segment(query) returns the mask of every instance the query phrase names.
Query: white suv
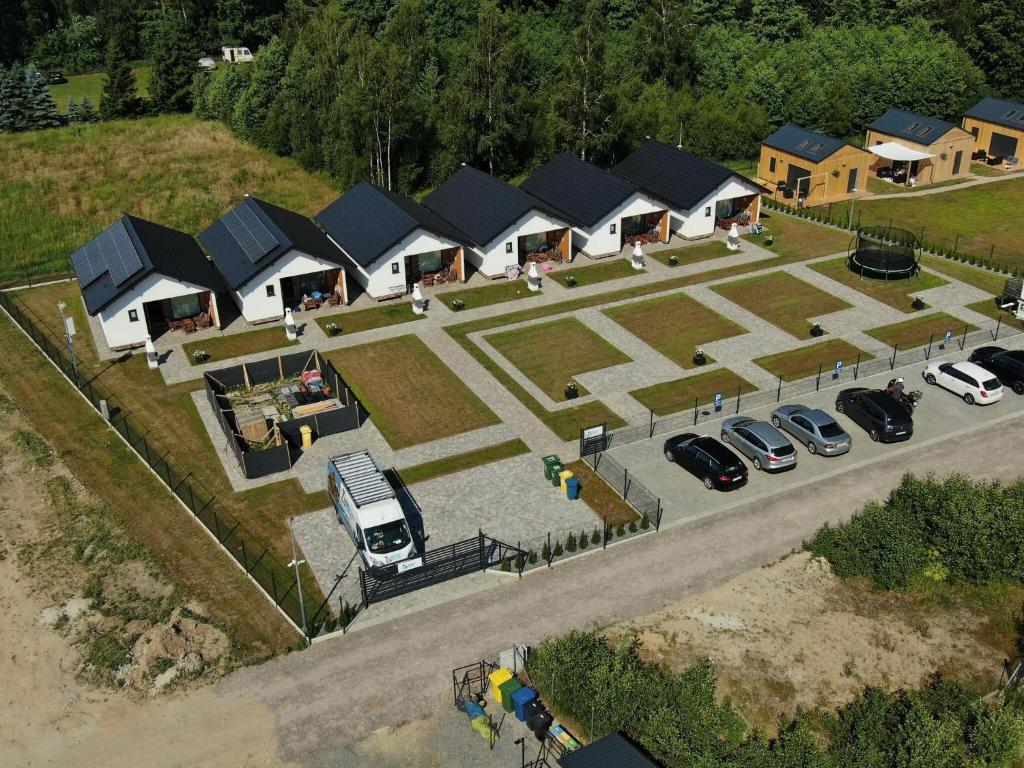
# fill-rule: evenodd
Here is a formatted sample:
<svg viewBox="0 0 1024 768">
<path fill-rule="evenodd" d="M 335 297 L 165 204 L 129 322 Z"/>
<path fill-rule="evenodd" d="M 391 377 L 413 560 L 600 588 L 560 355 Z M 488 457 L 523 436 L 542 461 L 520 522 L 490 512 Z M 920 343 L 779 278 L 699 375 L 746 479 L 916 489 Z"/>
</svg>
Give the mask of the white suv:
<svg viewBox="0 0 1024 768">
<path fill-rule="evenodd" d="M 1002 387 L 996 376 L 978 365 L 970 362 L 940 363 L 935 362 L 928 365 L 923 372 L 924 378 L 929 385 L 938 385 L 962 397 L 967 404 L 972 405 L 976 403 L 984 405 L 998 402 L 1002 397 Z"/>
</svg>

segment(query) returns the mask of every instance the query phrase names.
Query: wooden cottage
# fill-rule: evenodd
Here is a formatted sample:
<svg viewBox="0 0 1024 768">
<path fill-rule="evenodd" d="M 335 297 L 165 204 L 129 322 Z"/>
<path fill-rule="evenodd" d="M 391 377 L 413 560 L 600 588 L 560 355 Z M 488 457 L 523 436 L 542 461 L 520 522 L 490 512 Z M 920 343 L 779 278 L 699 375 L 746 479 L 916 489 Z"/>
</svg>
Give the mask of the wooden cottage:
<svg viewBox="0 0 1024 768">
<path fill-rule="evenodd" d="M 963 119 L 963 128 L 970 133 L 973 139 L 973 158 L 992 164 L 1005 163 L 1007 169 L 1022 167 L 1009 158 L 1018 158 L 1024 150 L 1024 104 L 1002 99 L 987 97 L 980 101 L 967 111 Z"/>
<path fill-rule="evenodd" d="M 804 205 L 813 206 L 848 199 L 856 192 L 864 189 L 869 166 L 873 159 L 872 155 L 839 139 L 791 124 L 786 124 L 762 141 L 758 171 L 759 181 L 770 190 L 776 199 L 794 202 L 802 200 Z"/>
<path fill-rule="evenodd" d="M 898 109 L 891 109 L 868 126 L 864 148 L 877 156 L 871 168 L 880 177 L 926 185 L 963 177 L 970 173 L 970 158 L 975 140 L 967 131 L 951 123 Z"/>
</svg>

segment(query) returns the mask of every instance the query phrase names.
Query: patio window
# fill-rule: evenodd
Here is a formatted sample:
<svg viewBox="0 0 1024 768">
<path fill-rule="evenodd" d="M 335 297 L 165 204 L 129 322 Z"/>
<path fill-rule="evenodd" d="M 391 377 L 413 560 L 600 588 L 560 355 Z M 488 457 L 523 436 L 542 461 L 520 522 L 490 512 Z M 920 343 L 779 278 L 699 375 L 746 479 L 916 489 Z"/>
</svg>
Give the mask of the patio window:
<svg viewBox="0 0 1024 768">
<path fill-rule="evenodd" d="M 522 236 L 520 241 L 522 249 L 526 253 L 535 253 L 547 250 L 548 240 L 546 232 Z"/>
<path fill-rule="evenodd" d="M 711 206 L 706 206 L 705 211 L 705 217 L 710 217 L 711 215 Z"/>
<path fill-rule="evenodd" d="M 275 297 L 275 286 L 272 284 L 268 284 L 266 287 L 266 293 L 267 297 Z"/>
<path fill-rule="evenodd" d="M 326 276 L 324 272 L 312 273 L 300 276 L 298 280 L 299 286 L 299 295 L 310 295 L 315 292 L 326 293 Z"/>
<path fill-rule="evenodd" d="M 769 164 L 769 172 L 773 174 L 776 170 L 777 164 L 777 158 L 771 156 Z"/>
<path fill-rule="evenodd" d="M 198 294 L 190 294 L 192 295 L 177 297 L 171 297 L 170 302 L 171 314 L 173 319 L 180 319 L 192 317 L 200 314 L 201 308 Z"/>
<path fill-rule="evenodd" d="M 441 251 L 431 251 L 433 252 L 422 253 L 417 256 L 418 260 L 419 270 L 421 274 L 428 274 L 442 271 L 444 266 L 443 261 L 443 256 Z"/>
<path fill-rule="evenodd" d="M 128 313 L 129 321 L 132 322 L 137 322 L 139 318 L 138 317 L 138 312 L 134 309 L 130 309 Z"/>
</svg>

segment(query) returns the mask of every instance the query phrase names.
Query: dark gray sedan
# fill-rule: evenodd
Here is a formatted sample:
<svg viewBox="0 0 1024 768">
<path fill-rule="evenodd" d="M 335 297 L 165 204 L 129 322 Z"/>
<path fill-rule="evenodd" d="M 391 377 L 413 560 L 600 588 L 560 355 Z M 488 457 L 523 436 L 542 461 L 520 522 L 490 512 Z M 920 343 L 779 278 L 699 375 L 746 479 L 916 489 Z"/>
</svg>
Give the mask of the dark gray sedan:
<svg viewBox="0 0 1024 768">
<path fill-rule="evenodd" d="M 818 409 L 811 409 L 804 405 L 794 404 L 781 406 L 772 413 L 772 424 L 787 432 L 807 447 L 808 453 L 834 456 L 848 453 L 852 446 L 852 438 L 835 420 L 830 414 Z"/>
<path fill-rule="evenodd" d="M 768 422 L 759 421 L 743 416 L 726 419 L 722 424 L 721 441 L 730 445 L 751 460 L 754 468 L 761 471 L 772 472 L 795 468 L 797 461 L 796 450 L 788 438 Z"/>
</svg>

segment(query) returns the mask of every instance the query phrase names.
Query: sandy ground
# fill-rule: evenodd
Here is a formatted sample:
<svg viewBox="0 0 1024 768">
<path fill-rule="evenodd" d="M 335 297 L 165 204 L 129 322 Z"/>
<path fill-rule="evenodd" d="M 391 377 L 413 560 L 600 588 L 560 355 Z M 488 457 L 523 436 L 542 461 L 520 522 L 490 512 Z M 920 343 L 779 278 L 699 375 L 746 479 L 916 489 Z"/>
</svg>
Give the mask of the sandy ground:
<svg viewBox="0 0 1024 768">
<path fill-rule="evenodd" d="M 609 636 L 631 635 L 639 639 L 641 654 L 678 670 L 706 656 L 714 662 L 723 694 L 729 695 L 748 720 L 765 730 L 774 728 L 780 714 L 791 714 L 796 707 L 832 707 L 850 701 L 864 684 L 894 688 L 916 686 L 938 669 L 949 668 L 999 676 L 1003 654 L 976 640 L 979 619 L 966 611 L 923 609 L 906 596 L 873 590 L 864 583 L 837 579 L 827 562 L 800 552 L 767 567 L 744 573 L 719 587 L 682 600 L 668 608 L 610 629 Z"/>
</svg>

